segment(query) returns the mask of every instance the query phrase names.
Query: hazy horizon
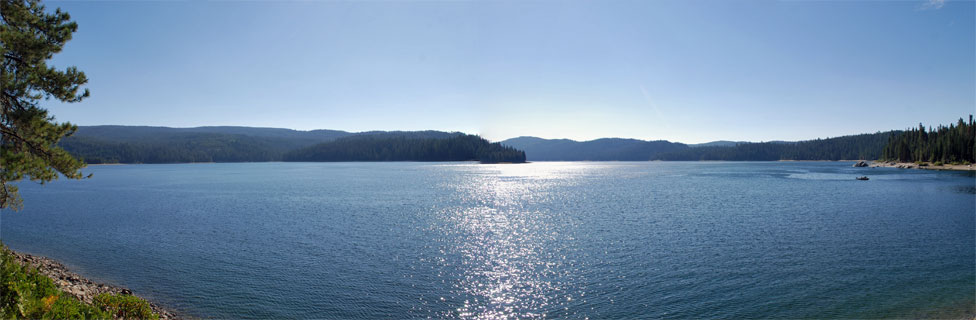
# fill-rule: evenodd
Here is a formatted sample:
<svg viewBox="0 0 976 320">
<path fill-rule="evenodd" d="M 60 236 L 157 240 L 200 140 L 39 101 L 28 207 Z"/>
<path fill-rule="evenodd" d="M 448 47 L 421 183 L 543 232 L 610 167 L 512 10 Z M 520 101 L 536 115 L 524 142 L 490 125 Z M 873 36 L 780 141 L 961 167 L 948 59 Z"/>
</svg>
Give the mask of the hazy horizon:
<svg viewBox="0 0 976 320">
<path fill-rule="evenodd" d="M 58 67 L 74 65 L 87 74 L 92 97 L 79 104 L 43 103 L 58 120 L 83 125 L 117 124 L 180 127 L 236 125 L 240 126 L 357 131 L 384 130 L 433 130 L 475 133 L 495 141 L 521 136 L 586 140 L 613 137 L 684 142 L 805 140 L 941 124 L 972 114 L 976 105 L 976 35 L 973 1 L 821 2 L 707 2 L 701 1 L 539 2 L 54 2 L 47 3 L 49 11 L 61 7 L 79 24 L 78 32 L 51 64 Z"/>
</svg>

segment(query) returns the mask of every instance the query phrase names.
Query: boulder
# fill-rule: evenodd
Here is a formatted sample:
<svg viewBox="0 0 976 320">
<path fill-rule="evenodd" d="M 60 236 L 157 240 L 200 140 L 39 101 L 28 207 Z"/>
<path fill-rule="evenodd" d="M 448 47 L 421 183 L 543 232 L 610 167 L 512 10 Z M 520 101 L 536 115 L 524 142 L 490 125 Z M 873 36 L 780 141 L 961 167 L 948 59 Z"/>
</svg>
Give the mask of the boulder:
<svg viewBox="0 0 976 320">
<path fill-rule="evenodd" d="M 868 165 L 868 163 L 864 161 L 858 161 L 852 166 L 855 167 L 867 167 Z"/>
</svg>

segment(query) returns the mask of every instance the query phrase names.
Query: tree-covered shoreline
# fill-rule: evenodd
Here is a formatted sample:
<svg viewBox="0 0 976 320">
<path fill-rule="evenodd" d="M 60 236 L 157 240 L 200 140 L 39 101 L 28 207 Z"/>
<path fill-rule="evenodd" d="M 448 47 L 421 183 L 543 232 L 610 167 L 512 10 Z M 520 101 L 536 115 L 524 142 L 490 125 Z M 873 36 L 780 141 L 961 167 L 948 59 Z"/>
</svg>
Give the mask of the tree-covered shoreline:
<svg viewBox="0 0 976 320">
<path fill-rule="evenodd" d="M 899 131 L 889 131 L 870 134 L 864 134 L 794 142 L 780 142 L 742 143 L 732 146 L 699 147 L 659 154 L 652 160 L 679 161 L 771 161 L 794 160 L 820 160 L 827 161 L 850 160 L 878 160 L 890 136 L 897 135 Z"/>
<path fill-rule="evenodd" d="M 342 138 L 332 141 L 289 152 L 284 155 L 283 160 L 291 162 L 300 161 L 323 162 L 350 161 L 479 161 L 483 163 L 525 163 L 525 152 L 496 143 L 491 143 L 480 137 L 472 135 L 460 134 L 451 137 L 443 138 L 410 138 L 399 136 L 358 136 Z"/>
<path fill-rule="evenodd" d="M 236 127 L 165 128 L 160 127 L 95 126 L 79 128 L 78 133 L 63 140 L 59 146 L 89 164 L 108 164 L 232 162 L 315 161 L 479 161 L 487 163 L 510 162 L 525 162 L 524 152 L 485 140 L 477 136 L 454 132 L 426 131 L 374 131 L 355 133 L 331 130 L 300 131 L 284 129 Z"/>
<path fill-rule="evenodd" d="M 408 132 L 396 131 L 390 132 L 376 131 L 356 133 L 331 130 L 302 131 L 267 128 L 227 127 L 177 128 L 108 126 L 80 127 L 76 134 L 63 140 L 60 144 L 66 151 L 90 164 L 115 163 L 265 162 L 276 161 L 473 161 L 492 162 L 557 161 L 772 161 L 793 160 L 802 161 L 875 160 L 909 162 L 973 163 L 976 152 L 976 125 L 961 119 L 956 123 L 931 129 L 917 128 L 793 142 L 771 142 L 697 146 L 665 141 L 647 141 L 631 139 L 600 139 L 583 142 L 522 137 L 493 143 L 476 136 L 455 132 L 423 131 Z"/>
<path fill-rule="evenodd" d="M 927 128 L 921 123 L 918 127 L 907 130 L 896 136 L 892 136 L 882 152 L 881 160 L 905 162 L 960 163 L 976 163 L 976 128 L 972 114 L 967 122 L 961 118 L 954 124 L 950 123 L 948 126 L 940 125 L 935 128 Z"/>
</svg>

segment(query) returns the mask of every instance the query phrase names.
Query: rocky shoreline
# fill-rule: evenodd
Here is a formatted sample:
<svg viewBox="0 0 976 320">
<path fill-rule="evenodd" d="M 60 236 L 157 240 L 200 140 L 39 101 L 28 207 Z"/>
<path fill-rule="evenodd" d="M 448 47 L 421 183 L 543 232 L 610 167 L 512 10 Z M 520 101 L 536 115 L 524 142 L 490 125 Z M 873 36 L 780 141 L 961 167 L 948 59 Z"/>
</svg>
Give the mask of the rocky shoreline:
<svg viewBox="0 0 976 320">
<path fill-rule="evenodd" d="M 967 165 L 954 165 L 950 164 L 937 166 L 930 163 L 925 163 L 922 165 L 916 163 L 898 162 L 892 162 L 875 161 L 870 163 L 869 167 L 885 167 L 909 169 L 945 170 L 968 171 L 976 171 L 976 166 L 971 164 Z"/>
<path fill-rule="evenodd" d="M 117 294 L 133 294 L 131 290 L 115 286 L 94 282 L 68 270 L 64 265 L 52 259 L 28 254 L 21 253 L 11 250 L 11 252 L 20 265 L 28 265 L 36 269 L 42 274 L 53 280 L 56 286 L 63 291 L 86 303 L 91 304 L 94 298 L 99 295 L 104 293 Z M 185 319 L 185 316 L 179 315 L 170 310 L 161 307 L 155 303 L 149 302 L 152 311 L 159 315 L 159 319 Z"/>
</svg>

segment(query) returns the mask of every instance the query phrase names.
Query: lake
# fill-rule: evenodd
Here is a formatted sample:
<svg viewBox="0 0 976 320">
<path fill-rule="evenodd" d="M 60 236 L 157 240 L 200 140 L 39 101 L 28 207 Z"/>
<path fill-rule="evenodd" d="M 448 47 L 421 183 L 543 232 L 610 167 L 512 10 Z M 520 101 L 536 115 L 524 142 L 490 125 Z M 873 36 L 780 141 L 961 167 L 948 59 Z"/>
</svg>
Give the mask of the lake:
<svg viewBox="0 0 976 320">
<path fill-rule="evenodd" d="M 96 280 L 123 286 L 162 305 L 196 317 L 239 318 L 825 318 L 928 317 L 973 314 L 976 285 L 976 182 L 972 173 L 850 167 L 852 162 L 544 162 L 516 165 L 457 163 L 250 163 L 94 166 L 86 169 L 94 178 L 80 181 L 57 181 L 43 186 L 21 182 L 25 210 L 0 214 L 0 238 L 12 249 L 59 259 L 76 272 Z M 871 181 L 855 181 L 860 174 L 869 176 Z"/>
</svg>

